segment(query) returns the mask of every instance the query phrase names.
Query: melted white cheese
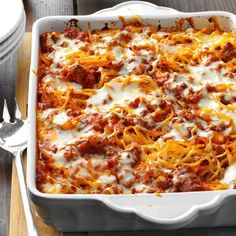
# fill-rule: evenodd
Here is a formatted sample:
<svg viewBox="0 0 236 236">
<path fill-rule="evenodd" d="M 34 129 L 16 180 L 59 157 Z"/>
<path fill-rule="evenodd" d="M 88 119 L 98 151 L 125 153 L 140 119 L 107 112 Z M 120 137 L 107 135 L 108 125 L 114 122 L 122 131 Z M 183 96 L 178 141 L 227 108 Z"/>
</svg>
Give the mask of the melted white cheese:
<svg viewBox="0 0 236 236">
<path fill-rule="evenodd" d="M 101 175 L 97 180 L 98 183 L 106 183 L 104 184 L 115 183 L 116 181 L 116 177 L 113 175 Z"/>
<path fill-rule="evenodd" d="M 48 85 L 53 86 L 53 88 L 59 91 L 65 92 L 69 90 L 67 89 L 72 89 L 76 91 L 81 91 L 82 87 L 79 83 L 71 82 L 69 82 L 63 81 L 56 77 L 50 76 L 52 75 L 48 75 L 44 77 L 44 80 L 43 78 L 45 84 L 50 84 Z"/>
<path fill-rule="evenodd" d="M 56 137 L 52 140 L 51 141 L 51 145 L 55 145 L 58 147 L 64 147 L 68 145 L 69 144 L 73 144 L 78 141 L 88 137 L 92 135 L 96 135 L 96 131 L 92 130 L 90 126 L 86 126 L 86 128 L 79 131 L 75 129 L 66 130 L 62 130 L 59 128 L 55 127 Z"/>
<path fill-rule="evenodd" d="M 61 35 L 59 39 L 56 43 L 53 44 L 53 48 L 56 49 L 48 55 L 52 58 L 53 58 L 53 65 L 51 66 L 55 66 L 58 63 L 62 63 L 66 60 L 66 56 L 76 52 L 82 51 L 80 49 L 89 43 L 77 40 L 76 41 L 68 38 L 63 35 Z M 66 47 L 62 47 L 61 45 L 64 41 L 67 45 Z"/>
<path fill-rule="evenodd" d="M 211 131 L 207 130 L 204 131 L 200 129 L 197 129 L 197 135 L 201 137 L 212 138 L 214 133 L 212 132 L 214 131 L 209 130 Z"/>
<path fill-rule="evenodd" d="M 225 70 L 228 71 L 225 69 L 220 70 L 216 69 L 223 63 L 219 61 L 212 63 L 211 64 L 207 66 L 203 63 L 197 66 L 188 66 L 189 69 L 192 77 L 199 83 L 201 83 L 203 88 L 206 84 L 208 84 L 212 85 L 213 83 L 216 87 L 219 84 L 230 84 L 234 86 L 236 86 L 236 82 L 235 79 L 228 77 L 230 76 L 225 75 Z"/>
<path fill-rule="evenodd" d="M 216 101 L 212 100 L 213 99 L 208 97 L 206 98 L 202 98 L 198 103 L 199 108 L 204 109 L 214 109 L 218 110 L 220 106 L 219 105 Z"/>
<path fill-rule="evenodd" d="M 137 115 L 142 117 L 142 114 L 147 108 L 144 103 L 140 103 L 138 107 L 137 108 L 133 110 L 133 113 Z"/>
<path fill-rule="evenodd" d="M 120 183 L 126 187 L 130 185 L 130 184 L 134 182 L 135 178 L 134 174 L 128 169 L 123 168 L 119 170 L 118 175 L 118 176 Z"/>
<path fill-rule="evenodd" d="M 53 121 L 53 123 L 58 125 L 62 125 L 68 121 L 69 121 L 70 118 L 68 117 L 65 111 L 61 111 L 61 112 L 54 116 Z"/>
<path fill-rule="evenodd" d="M 169 139 L 177 141 L 184 141 L 184 140 L 179 134 L 177 130 L 173 127 L 172 128 L 172 129 L 161 137 L 160 140 L 165 140 Z"/>
<path fill-rule="evenodd" d="M 113 46 L 111 53 L 112 51 L 112 53 L 116 58 L 117 59 L 123 59 L 122 54 L 124 50 L 124 48 L 120 46 L 115 46 L 114 48 Z"/>
<path fill-rule="evenodd" d="M 98 90 L 96 94 L 90 97 L 87 101 L 88 107 L 90 103 L 96 110 L 101 112 L 110 111 L 115 105 L 126 106 L 129 102 L 134 100 L 136 98 L 143 96 L 145 96 L 145 93 L 141 90 L 139 86 L 135 80 L 129 84 L 125 86 L 125 90 L 123 87 L 122 83 L 119 83 L 114 80 L 112 80 L 112 81 L 106 84 L 105 85 L 105 86 Z"/>
<path fill-rule="evenodd" d="M 52 184 L 49 182 L 48 182 L 42 186 L 44 186 L 44 191 L 48 193 L 54 193 L 52 194 L 60 193 L 61 189 L 61 185 L 59 184 L 54 183 Z"/>
<path fill-rule="evenodd" d="M 65 147 L 67 144 L 76 142 L 78 134 L 79 133 L 75 130 L 62 130 L 59 128 L 55 128 L 56 136 L 52 141 L 51 139 L 51 144 L 52 146 L 55 145 L 58 147 Z"/>
<path fill-rule="evenodd" d="M 223 180 L 222 178 L 221 182 L 228 185 L 228 187 L 232 189 L 232 187 L 233 189 L 236 183 L 236 164 L 233 164 L 227 168 L 224 175 Z"/>
<path fill-rule="evenodd" d="M 50 115 L 57 109 L 54 108 L 51 108 L 44 110 L 41 115 L 41 118 L 45 120 L 46 120 L 49 116 Z"/>
<path fill-rule="evenodd" d="M 129 167 L 132 163 L 133 161 L 134 163 L 135 156 L 131 153 L 127 152 L 124 152 L 120 153 L 119 163 L 120 163 L 124 166 Z"/>
<path fill-rule="evenodd" d="M 135 183 L 137 184 L 133 184 L 135 185 L 133 186 L 136 191 L 139 192 L 146 192 L 144 191 L 148 189 L 151 188 L 147 185 L 139 183 Z"/>
<path fill-rule="evenodd" d="M 147 35 L 138 33 L 134 33 L 132 39 L 131 46 L 143 47 L 148 46 L 153 46 L 151 45 L 155 44 L 156 40 L 152 38 L 148 38 Z"/>
</svg>

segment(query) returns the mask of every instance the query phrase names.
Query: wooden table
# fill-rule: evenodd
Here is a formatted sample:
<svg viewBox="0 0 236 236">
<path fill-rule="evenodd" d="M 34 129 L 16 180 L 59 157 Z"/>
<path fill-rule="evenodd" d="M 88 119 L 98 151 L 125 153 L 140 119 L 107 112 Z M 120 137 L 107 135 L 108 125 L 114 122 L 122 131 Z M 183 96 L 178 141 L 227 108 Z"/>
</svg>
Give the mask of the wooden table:
<svg viewBox="0 0 236 236">
<path fill-rule="evenodd" d="M 23 236 L 27 235 L 23 209 L 22 208 L 15 167 L 12 163 L 10 154 L 0 149 L 0 236 Z M 121 2 L 121 0 L 23 0 L 27 17 L 27 22 L 26 31 L 30 32 L 33 22 L 40 17 L 52 15 L 67 15 L 90 14 L 100 9 L 110 7 Z M 17 84 L 17 96 L 20 101 L 20 106 L 23 113 L 25 113 L 27 94 L 27 86 L 30 56 L 29 51 L 31 39 L 31 34 L 26 33 L 23 43 L 18 51 L 18 61 L 16 53 L 8 62 L 0 66 L 0 96 L 13 97 L 14 95 L 12 88 Z M 236 0 L 151 0 L 150 2 L 163 6 L 174 8 L 181 11 L 194 11 L 217 10 L 223 10 L 236 13 Z M 236 235 L 236 228 L 229 228 L 199 229 L 169 231 L 133 232 L 124 232 L 90 233 L 64 234 L 67 235 L 99 235 L 103 236 L 108 235 L 118 236 L 131 235 L 135 236 L 148 235 L 171 236 L 188 235 L 192 236 L 203 235 L 212 235 L 216 236 L 223 235 Z M 37 225 L 40 229 L 40 235 L 60 235 L 53 228 L 44 224 L 37 219 Z M 9 232 L 9 225 L 10 227 L 10 235 Z"/>
</svg>

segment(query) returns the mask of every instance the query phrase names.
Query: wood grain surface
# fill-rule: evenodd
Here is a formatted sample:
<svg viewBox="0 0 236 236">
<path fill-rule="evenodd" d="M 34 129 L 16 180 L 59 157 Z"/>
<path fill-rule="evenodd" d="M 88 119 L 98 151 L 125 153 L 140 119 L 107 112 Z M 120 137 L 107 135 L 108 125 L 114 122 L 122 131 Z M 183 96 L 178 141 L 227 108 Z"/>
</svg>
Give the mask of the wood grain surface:
<svg viewBox="0 0 236 236">
<path fill-rule="evenodd" d="M 0 236 L 8 236 L 10 200 L 10 183 L 12 178 L 11 203 L 10 236 L 26 236 L 27 232 L 21 200 L 16 172 L 14 164 L 11 173 L 11 163 L 10 154 L 0 149 Z M 52 15 L 64 15 L 89 14 L 104 8 L 110 7 L 124 1 L 118 0 L 23 0 L 27 17 L 27 26 L 26 31 L 30 32 L 34 21 L 40 17 Z M 123 232 L 83 233 L 65 233 L 62 235 L 71 236 L 79 235 L 100 236 L 124 236 L 128 235 L 135 236 L 153 235 L 164 236 L 203 236 L 236 235 L 236 228 L 231 228 L 197 229 L 192 230 L 162 231 Z M 150 0 L 149 2 L 162 6 L 170 7 L 182 11 L 224 10 L 236 13 L 236 0 Z M 31 35 L 27 33 L 21 46 L 18 53 L 18 63 L 17 96 L 21 110 L 25 115 L 26 106 L 29 66 L 31 39 Z M 7 62 L 0 66 L 0 101 L 4 96 L 11 100 L 14 96 L 14 91 L 16 72 L 16 56 L 14 56 Z M 41 235 L 46 236 L 52 236 L 60 234 L 51 227 L 45 224 L 36 218 L 36 223 Z"/>
<path fill-rule="evenodd" d="M 32 32 L 32 26 L 35 20 L 42 17 L 46 16 L 59 15 L 74 15 L 74 5 L 73 0 L 23 0 L 26 13 L 27 20 L 26 31 L 30 32 L 31 30 Z"/>
<path fill-rule="evenodd" d="M 10 211 L 10 203 L 9 198 L 10 200 L 11 177 L 12 162 L 12 158 L 11 154 L 0 148 L 0 236 L 8 235 L 8 226 Z M 16 68 L 16 55 L 13 55 L 8 61 L 0 65 L 0 99 L 6 99 L 11 101 L 15 94 L 14 95 L 15 84 L 16 70 L 11 68 Z"/>
<path fill-rule="evenodd" d="M 28 87 L 28 80 L 30 60 L 30 53 L 31 37 L 31 33 L 25 33 L 24 37 L 23 42 L 18 51 L 18 56 L 17 63 L 18 61 L 16 88 L 17 101 L 24 118 L 26 115 L 26 110 Z M 22 236 L 27 235 L 27 228 L 26 224 L 25 219 L 20 192 L 16 170 L 15 164 L 13 162 L 12 173 L 11 203 L 10 218 L 10 224 L 9 235 L 12 236 L 17 236 L 15 235 Z M 51 226 L 47 225 L 41 221 L 37 216 L 35 219 L 38 230 L 42 236 L 52 235 L 53 236 L 59 235 Z"/>
</svg>

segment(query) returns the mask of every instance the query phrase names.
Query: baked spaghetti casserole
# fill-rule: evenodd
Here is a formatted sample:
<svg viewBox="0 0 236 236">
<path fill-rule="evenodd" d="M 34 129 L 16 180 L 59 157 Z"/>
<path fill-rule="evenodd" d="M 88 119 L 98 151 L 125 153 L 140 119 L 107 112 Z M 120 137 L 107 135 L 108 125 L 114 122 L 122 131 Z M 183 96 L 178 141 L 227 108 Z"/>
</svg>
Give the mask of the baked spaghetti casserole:
<svg viewBox="0 0 236 236">
<path fill-rule="evenodd" d="M 145 24 L 138 18 L 127 20 L 120 18 L 124 27 L 113 29 L 106 26 L 100 30 L 81 30 L 75 20 L 61 32 L 48 32 L 41 34 L 39 55 L 37 115 L 37 170 L 36 181 L 38 190 L 45 193 L 75 193 L 124 194 L 198 191 L 235 188 L 236 170 L 236 94 L 236 32 L 223 32 L 219 27 L 216 20 L 213 16 L 210 20 L 211 27 L 199 30 L 195 28 L 191 19 L 179 20 L 174 27 L 166 29 L 156 25 Z M 190 27 L 182 28 L 187 21 Z"/>
</svg>

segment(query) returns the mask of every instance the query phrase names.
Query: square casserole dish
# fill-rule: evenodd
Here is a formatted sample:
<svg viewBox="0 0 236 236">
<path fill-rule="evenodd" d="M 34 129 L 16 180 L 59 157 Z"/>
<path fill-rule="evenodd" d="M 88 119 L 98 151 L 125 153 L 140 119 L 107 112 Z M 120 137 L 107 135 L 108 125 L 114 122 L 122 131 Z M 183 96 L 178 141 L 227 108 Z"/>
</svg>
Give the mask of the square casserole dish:
<svg viewBox="0 0 236 236">
<path fill-rule="evenodd" d="M 29 92 L 28 111 L 30 128 L 29 129 L 27 176 L 27 181 L 30 199 L 34 203 L 36 211 L 42 220 L 51 224 L 60 231 L 100 231 L 123 230 L 142 230 L 165 229 L 175 229 L 185 227 L 203 227 L 226 226 L 235 226 L 236 223 L 234 215 L 236 211 L 236 190 L 226 190 L 199 192 L 175 193 L 163 193 L 159 198 L 155 194 L 119 195 L 91 194 L 48 194 L 37 191 L 35 180 L 36 174 L 36 127 L 37 77 L 34 72 L 38 70 L 39 39 L 41 34 L 45 32 L 58 31 L 62 31 L 70 19 L 77 19 L 81 28 L 85 30 L 90 22 L 92 29 L 102 29 L 105 23 L 111 21 L 115 21 L 119 27 L 120 22 L 118 19 L 118 15 L 127 16 L 137 14 L 141 16 L 145 22 L 159 24 L 164 27 L 170 27 L 175 25 L 176 20 L 183 18 L 192 18 L 197 28 L 208 27 L 210 16 L 216 16 L 218 23 L 223 30 L 230 30 L 236 27 L 236 16 L 230 13 L 218 11 L 210 12 L 182 13 L 170 8 L 160 7 L 146 2 L 134 1 L 120 4 L 112 8 L 106 9 L 89 16 L 58 16 L 46 17 L 38 20 L 33 26 L 32 47 Z"/>
</svg>

